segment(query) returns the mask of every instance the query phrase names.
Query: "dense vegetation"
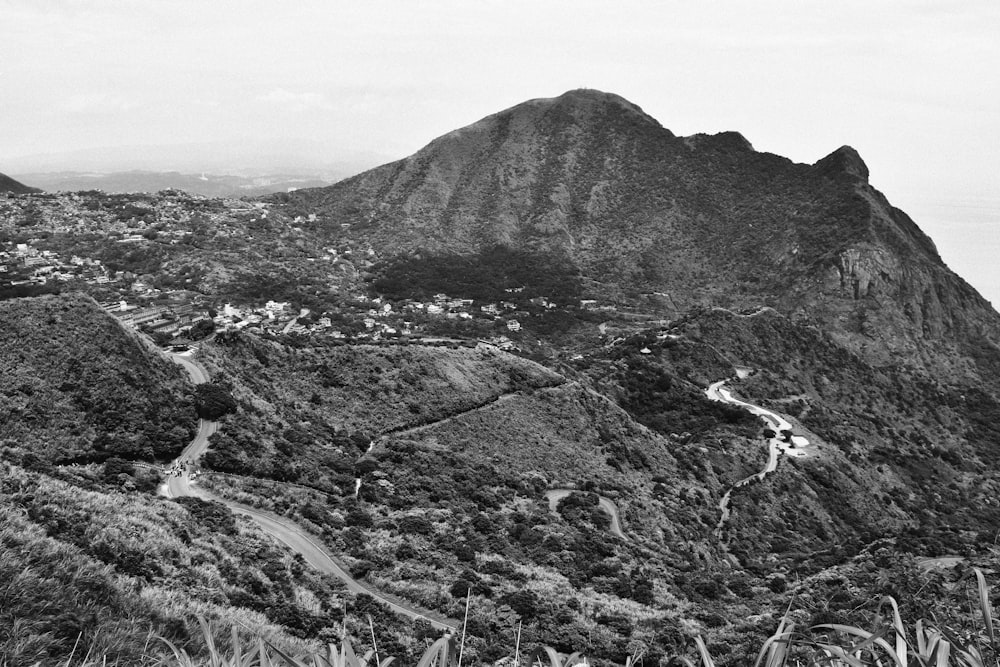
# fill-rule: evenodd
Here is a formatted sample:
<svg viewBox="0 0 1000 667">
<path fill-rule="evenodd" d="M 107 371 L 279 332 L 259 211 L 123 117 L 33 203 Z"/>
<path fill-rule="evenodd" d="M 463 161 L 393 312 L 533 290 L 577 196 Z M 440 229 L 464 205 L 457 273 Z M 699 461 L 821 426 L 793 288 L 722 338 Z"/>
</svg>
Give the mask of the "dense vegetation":
<svg viewBox="0 0 1000 667">
<path fill-rule="evenodd" d="M 302 562 L 221 507 L 195 499 L 167 501 L 138 490 L 132 473 L 97 465 L 62 468 L 35 466 L 35 472 L 5 463 L 0 467 L 0 515 L 4 520 L 0 538 L 0 638 L 0 663 L 25 666 L 38 659 L 49 665 L 69 655 L 75 643 L 121 664 L 140 664 L 153 636 L 163 636 L 195 652 L 202 650 L 193 633 L 195 613 L 236 621 L 292 648 L 307 645 L 289 638 L 294 635 L 308 640 L 335 635 L 346 602 L 354 609 L 353 597 L 342 594 L 339 582 L 316 575 Z M 399 625 L 390 617 L 386 633 Z"/>
<path fill-rule="evenodd" d="M 196 421 L 187 388 L 179 368 L 147 349 L 135 335 L 127 332 L 87 297 L 79 293 L 30 299 L 17 299 L 0 302 L 0 442 L 0 447 L 21 456 L 48 462 L 73 462 L 102 461 L 113 456 L 131 459 L 162 460 L 173 458 L 190 439 Z"/>
<path fill-rule="evenodd" d="M 397 258 L 380 267 L 375 267 L 376 276 L 372 281 L 373 289 L 393 300 L 410 299 L 431 299 L 435 294 L 443 293 L 456 297 L 473 299 L 486 303 L 496 303 L 502 300 L 521 301 L 537 297 L 546 297 L 561 304 L 573 303 L 580 298 L 581 288 L 579 271 L 568 257 L 550 252 L 520 250 L 500 245 L 493 245 L 471 254 L 439 253 L 425 251 Z"/>
<path fill-rule="evenodd" d="M 456 619 L 469 603 L 467 660 L 487 663 L 508 655 L 517 628 L 524 646 L 584 651 L 599 662 L 661 663 L 700 636 L 703 663 L 747 664 L 785 619 L 798 625 L 862 623 L 889 640 L 895 631 L 878 621 L 879 596 L 893 595 L 905 618 L 932 618 L 955 653 L 977 641 L 992 659 L 993 638 L 969 625 L 989 618 L 990 608 L 954 611 L 971 590 L 967 565 L 990 562 L 1000 524 L 999 317 L 941 263 L 928 238 L 867 183 L 867 169 L 852 149 L 841 149 L 812 167 L 758 152 L 736 133 L 678 138 L 626 101 L 593 90 L 515 107 L 433 143 L 415 156 L 315 192 L 289 193 L 264 202 L 219 202 L 180 195 L 37 195 L 3 198 L 0 241 L 101 260 L 124 284 L 193 290 L 221 302 L 290 301 L 350 335 L 365 332 L 372 290 L 390 298 L 393 317 L 439 335 L 471 338 L 469 347 L 325 340 L 317 336 L 195 330 L 212 382 L 192 389 L 179 371 L 77 294 L 0 300 L 0 664 L 64 663 L 78 641 L 113 664 L 154 662 L 146 649 L 153 634 L 203 656 L 192 620 L 198 614 L 235 621 L 289 649 L 307 651 L 336 636 L 371 634 L 382 650 L 412 660 L 433 638 L 426 625 L 404 623 L 367 598 L 354 598 L 218 503 L 157 498 L 160 472 L 140 462 L 170 460 L 191 437 L 196 415 L 221 422 L 195 483 L 226 499 L 264 508 L 299 524 L 366 584 Z M 784 415 L 810 444 L 763 476 L 773 432 L 744 410 L 707 400 L 705 388 L 724 379 L 736 395 Z M 829 627 L 772 641 L 804 665 L 818 662 L 831 645 L 866 651 Z M 397 302 L 442 294 L 479 301 L 466 313 L 434 318 Z M 545 366 L 473 342 L 503 334 Z M 124 293 L 94 278 L 88 288 L 103 299 Z M 474 306 L 503 301 L 496 319 Z M 37 294 L 26 284 L 0 297 Z M 625 536 L 609 530 L 618 512 Z"/>
<path fill-rule="evenodd" d="M 191 439 L 196 418 L 194 404 L 180 367 L 164 360 L 82 295 L 6 301 L 2 306 L 2 445 L 0 455 L 0 665 L 62 664 L 77 646 L 79 661 L 87 654 L 106 656 L 109 664 L 153 664 L 147 649 L 158 635 L 197 655 L 204 651 L 193 620 L 196 614 L 243 624 L 289 650 L 303 650 L 309 641 L 337 636 L 345 608 L 356 624 L 371 615 L 380 623 L 379 640 L 403 657 L 419 649 L 425 628 L 405 624 L 369 600 L 346 594 L 338 580 L 322 576 L 223 506 L 195 499 L 165 500 L 154 495 L 162 479 L 156 470 L 133 463 L 134 459 L 171 458 Z M 207 396 L 226 405 L 225 394 Z"/>
<path fill-rule="evenodd" d="M 214 438 L 206 463 L 217 470 L 310 484 L 327 491 L 351 489 L 355 460 L 379 434 L 417 427 L 491 402 L 504 394 L 560 383 L 559 376 L 533 363 L 486 349 L 425 346 L 347 346 L 321 341 L 306 346 L 263 340 L 250 335 L 225 336 L 204 349 L 204 361 L 213 372 L 218 387 L 229 386 L 239 411 Z"/>
<path fill-rule="evenodd" d="M 704 541 L 717 519 L 708 499 L 721 492 L 721 482 L 710 469 L 702 482 L 678 469 L 669 439 L 642 428 L 602 396 L 528 362 L 487 349 L 405 346 L 285 345 L 244 335 L 229 336 L 206 349 L 205 361 L 218 381 L 230 387 L 240 407 L 215 436 L 203 464 L 229 475 L 207 475 L 204 483 L 221 495 L 287 516 L 318 533 L 354 572 L 379 588 L 453 617 L 460 616 L 463 597 L 470 588 L 478 598 L 470 619 L 470 651 L 484 660 L 501 658 L 496 643 L 520 619 L 525 642 L 545 642 L 563 650 L 582 640 L 594 656 L 617 660 L 632 641 L 661 654 L 682 646 L 683 636 L 659 629 L 696 610 L 690 606 L 711 579 L 702 558 L 712 547 Z M 579 487 L 617 500 L 630 540 L 611 537 L 605 512 L 578 512 L 574 495 L 553 514 L 544 495 L 549 488 Z M 687 398 L 712 416 L 720 409 L 690 391 Z M 754 607 L 767 606 L 768 595 L 758 597 Z M 691 569 L 698 573 L 687 578 L 678 571 Z"/>
</svg>

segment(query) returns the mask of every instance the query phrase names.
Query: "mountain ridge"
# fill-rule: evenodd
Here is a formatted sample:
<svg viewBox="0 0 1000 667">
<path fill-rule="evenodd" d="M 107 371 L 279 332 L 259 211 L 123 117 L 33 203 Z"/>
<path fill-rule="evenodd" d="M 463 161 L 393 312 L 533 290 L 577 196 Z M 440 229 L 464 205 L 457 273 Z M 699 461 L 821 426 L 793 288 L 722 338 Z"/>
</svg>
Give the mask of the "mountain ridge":
<svg viewBox="0 0 1000 667">
<path fill-rule="evenodd" d="M 41 189 L 30 187 L 4 174 L 0 173 L 0 193 L 25 194 L 41 192 Z"/>
<path fill-rule="evenodd" d="M 718 302 L 737 308 L 768 304 L 790 313 L 810 313 L 852 345 L 885 359 L 894 354 L 914 356 L 914 349 L 949 338 L 1000 341 L 1000 317 L 980 295 L 944 265 L 932 240 L 869 183 L 869 171 L 857 150 L 844 145 L 810 166 L 756 150 L 739 132 L 678 137 L 633 104 L 614 94 L 578 89 L 557 97 L 528 100 L 437 138 L 411 156 L 368 171 L 328 187 L 272 197 L 288 211 L 319 212 L 317 233 L 366 239 L 391 254 L 449 253 L 468 254 L 496 245 L 567 256 L 585 276 L 610 287 L 608 293 L 620 298 L 627 290 L 666 293 L 679 310 Z"/>
</svg>

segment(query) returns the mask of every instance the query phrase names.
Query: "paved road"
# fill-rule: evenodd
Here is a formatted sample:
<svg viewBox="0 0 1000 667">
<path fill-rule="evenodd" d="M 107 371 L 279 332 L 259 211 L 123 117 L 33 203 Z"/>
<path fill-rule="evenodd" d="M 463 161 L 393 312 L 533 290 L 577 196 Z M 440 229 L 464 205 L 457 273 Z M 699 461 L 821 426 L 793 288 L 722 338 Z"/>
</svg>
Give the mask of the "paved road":
<svg viewBox="0 0 1000 667">
<path fill-rule="evenodd" d="M 965 561 L 965 558 L 960 556 L 943 556 L 934 558 L 925 558 L 917 561 L 917 565 L 925 571 L 929 571 L 935 569 L 947 569 L 952 568 Z"/>
<path fill-rule="evenodd" d="M 166 483 L 160 491 L 168 497 L 198 497 L 205 500 L 213 500 L 224 504 L 233 512 L 247 516 L 254 521 L 267 533 L 301 555 L 312 566 L 322 572 L 332 574 L 342 580 L 351 592 L 368 595 L 380 601 L 396 613 L 414 619 L 425 620 L 438 629 L 456 633 L 460 626 L 459 622 L 441 617 L 397 602 L 387 596 L 360 583 L 318 542 L 294 523 L 283 518 L 224 499 L 192 486 L 188 469 L 182 465 L 183 461 L 195 462 L 207 449 L 209 436 L 217 430 L 218 423 L 200 419 L 197 435 L 170 467 L 183 469 L 180 474 L 169 475 Z M 185 368 L 194 384 L 200 384 L 209 381 L 206 372 L 186 355 L 168 353 L 168 357 Z"/>
<path fill-rule="evenodd" d="M 776 470 L 781 451 L 790 456 L 805 456 L 802 448 L 808 446 L 809 442 L 806 438 L 792 434 L 792 424 L 778 414 L 761 407 L 734 398 L 730 390 L 724 387 L 727 380 L 721 380 L 710 385 L 705 393 L 710 400 L 729 403 L 738 406 L 763 419 L 776 435 L 768 439 L 769 453 L 767 463 L 761 471 L 736 482 L 723 496 L 719 503 L 720 519 L 716 528 L 717 535 L 721 538 L 723 528 L 730 516 L 729 505 L 733 491 L 754 481 L 763 481 L 766 476 Z M 765 310 L 761 310 L 745 317 L 751 317 Z"/>
<path fill-rule="evenodd" d="M 598 496 L 599 500 L 599 506 L 610 516 L 611 522 L 609 528 L 610 532 L 615 535 L 624 539 L 626 536 L 621 526 L 619 509 L 613 501 L 603 496 Z M 550 509 L 555 513 L 559 501 L 578 489 L 555 489 L 547 491 L 545 495 L 548 500 Z"/>
<path fill-rule="evenodd" d="M 196 436 L 175 461 L 169 467 L 174 468 L 182 468 L 181 474 L 168 476 L 164 492 L 169 497 L 179 497 L 197 495 L 191 490 L 189 472 L 186 466 L 182 466 L 182 461 L 187 461 L 193 464 L 206 452 L 209 444 L 209 437 L 217 431 L 218 427 L 217 422 L 200 419 Z M 190 358 L 190 353 L 166 353 L 171 360 L 185 368 L 193 384 L 202 384 L 208 382 L 208 377 L 205 371 Z"/>
<path fill-rule="evenodd" d="M 395 613 L 415 619 L 424 619 L 437 629 L 456 632 L 461 624 L 429 613 L 424 613 L 393 601 L 384 595 L 360 583 L 320 544 L 306 532 L 293 523 L 269 513 L 228 501 L 222 501 L 235 513 L 250 517 L 266 532 L 285 544 L 292 550 L 301 554 L 306 561 L 317 570 L 333 574 L 342 580 L 351 592 L 374 597 L 387 606 Z"/>
</svg>

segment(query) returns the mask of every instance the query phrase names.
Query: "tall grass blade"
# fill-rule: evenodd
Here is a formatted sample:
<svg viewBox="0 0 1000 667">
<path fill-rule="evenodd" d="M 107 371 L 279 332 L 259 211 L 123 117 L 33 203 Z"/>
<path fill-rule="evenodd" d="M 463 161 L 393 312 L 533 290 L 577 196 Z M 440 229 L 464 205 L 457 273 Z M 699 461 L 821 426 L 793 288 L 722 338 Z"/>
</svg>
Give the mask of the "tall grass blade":
<svg viewBox="0 0 1000 667">
<path fill-rule="evenodd" d="M 367 615 L 372 641 L 375 660 L 376 665 L 380 664 L 380 662 L 374 630 L 371 616 Z"/>
<path fill-rule="evenodd" d="M 816 645 L 821 648 L 827 655 L 853 667 L 866 667 L 865 663 L 858 657 L 850 655 L 842 648 L 836 645 L 820 643 Z"/>
<path fill-rule="evenodd" d="M 342 644 L 342 650 L 344 654 L 344 661 L 342 667 L 366 667 L 363 663 L 357 656 L 349 640 L 345 639 Z"/>
<path fill-rule="evenodd" d="M 821 629 L 825 628 L 838 632 L 857 637 L 863 640 L 861 644 L 852 647 L 852 650 L 860 650 L 866 648 L 869 642 L 877 645 L 885 651 L 893 660 L 898 666 L 899 662 L 896 658 L 894 649 L 882 636 L 887 630 L 883 630 L 878 633 L 872 633 L 852 626 L 848 626 L 840 624 L 823 624 L 812 627 L 815 629 Z"/>
<path fill-rule="evenodd" d="M 175 667 L 193 667 L 193 663 L 189 655 L 183 650 L 167 639 L 161 636 L 157 636 L 158 641 L 159 640 L 167 646 L 173 654 L 176 661 Z"/>
<path fill-rule="evenodd" d="M 917 653 L 920 658 L 927 658 L 933 649 L 934 637 L 929 630 L 924 628 L 923 619 L 918 619 L 915 624 L 915 636 L 917 644 Z"/>
<path fill-rule="evenodd" d="M 465 613 L 462 629 L 461 643 L 460 645 L 458 661 L 458 667 L 461 667 L 464 651 L 464 647 L 467 629 L 467 625 L 471 596 L 471 586 L 469 586 L 467 592 L 467 597 Z"/>
<path fill-rule="evenodd" d="M 960 659 L 960 664 L 965 665 L 968 667 L 985 667 L 985 664 L 979 651 L 973 646 L 969 646 L 967 651 L 956 646 L 956 652 Z"/>
<path fill-rule="evenodd" d="M 69 667 L 70 664 L 78 646 L 82 635 L 82 631 L 80 631 L 74 643 L 73 647 L 69 656 L 66 662 L 66 667 Z"/>
<path fill-rule="evenodd" d="M 515 647 L 515 656 L 514 667 L 519 667 L 519 652 L 521 633 L 522 625 L 522 621 L 519 619 Z"/>
<path fill-rule="evenodd" d="M 445 635 L 434 642 L 425 652 L 417 663 L 416 667 L 448 667 L 455 658 L 454 646 L 454 642 L 451 635 Z"/>
<path fill-rule="evenodd" d="M 982 571 L 978 568 L 974 568 L 974 570 L 977 580 L 980 605 L 988 638 L 992 647 L 996 646 L 992 615 L 992 611 L 988 586 Z"/>
<path fill-rule="evenodd" d="M 938 639 L 935 643 L 934 647 L 928 657 L 927 664 L 939 667 L 948 667 L 949 663 L 950 651 L 951 646 L 948 642 Z"/>
<path fill-rule="evenodd" d="M 258 663 L 259 667 L 272 667 L 273 663 L 270 654 L 267 650 L 266 642 L 262 637 L 258 637 L 257 646 Z"/>
<path fill-rule="evenodd" d="M 774 634 L 765 641 L 759 652 L 754 665 L 759 667 L 763 664 L 767 667 L 779 667 L 785 664 L 787 653 L 794 624 L 789 624 L 788 620 L 790 608 L 785 613 L 782 617 L 778 627 Z"/>
<path fill-rule="evenodd" d="M 231 626 L 232 648 L 232 660 L 233 664 L 242 667 L 244 663 L 241 644 L 239 640 L 238 631 L 235 624 Z"/>
<path fill-rule="evenodd" d="M 305 659 L 301 660 L 295 657 L 290 655 L 284 651 L 273 645 L 268 643 L 267 647 L 277 655 L 284 663 L 285 667 L 311 667 Z M 265 642 L 262 642 L 260 652 L 261 660 L 260 667 L 269 667 L 273 662 L 264 647 Z M 243 667 L 253 667 L 252 663 Z"/>
<path fill-rule="evenodd" d="M 223 667 L 221 661 L 221 657 L 215 643 L 210 623 L 205 617 L 199 615 L 197 618 L 209 653 L 209 664 L 213 667 Z"/>
<path fill-rule="evenodd" d="M 898 667 L 907 667 L 908 646 L 906 638 L 905 631 L 900 615 L 897 603 L 891 596 L 884 596 L 879 603 L 880 610 L 887 604 L 892 608 L 893 616 L 892 626 L 895 631 L 895 653 Z"/>
<path fill-rule="evenodd" d="M 777 632 L 766 640 L 762 646 L 754 663 L 754 667 L 781 667 L 785 664 L 792 634 L 791 630 L 793 626 L 789 626 L 788 631 L 782 632 L 784 624 L 784 619 Z"/>
<path fill-rule="evenodd" d="M 703 667 L 716 667 L 713 660 L 702 637 L 700 635 L 695 638 L 695 642 L 700 656 L 702 660 Z"/>
</svg>

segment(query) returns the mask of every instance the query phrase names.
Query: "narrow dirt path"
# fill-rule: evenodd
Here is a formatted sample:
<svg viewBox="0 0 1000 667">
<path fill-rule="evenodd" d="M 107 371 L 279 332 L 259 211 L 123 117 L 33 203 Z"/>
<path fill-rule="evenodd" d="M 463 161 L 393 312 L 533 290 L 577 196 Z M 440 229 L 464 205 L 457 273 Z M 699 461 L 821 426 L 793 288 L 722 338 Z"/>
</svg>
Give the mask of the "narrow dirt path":
<svg viewBox="0 0 1000 667">
<path fill-rule="evenodd" d="M 433 421 L 421 424 L 390 429 L 379 434 L 379 439 L 385 439 L 391 436 L 406 436 L 422 432 L 428 429 L 445 424 L 474 412 L 485 409 L 512 399 L 516 397 L 528 395 L 532 392 L 564 386 L 568 382 L 564 381 L 555 384 L 508 392 L 497 395 L 479 404 Z"/>
</svg>

